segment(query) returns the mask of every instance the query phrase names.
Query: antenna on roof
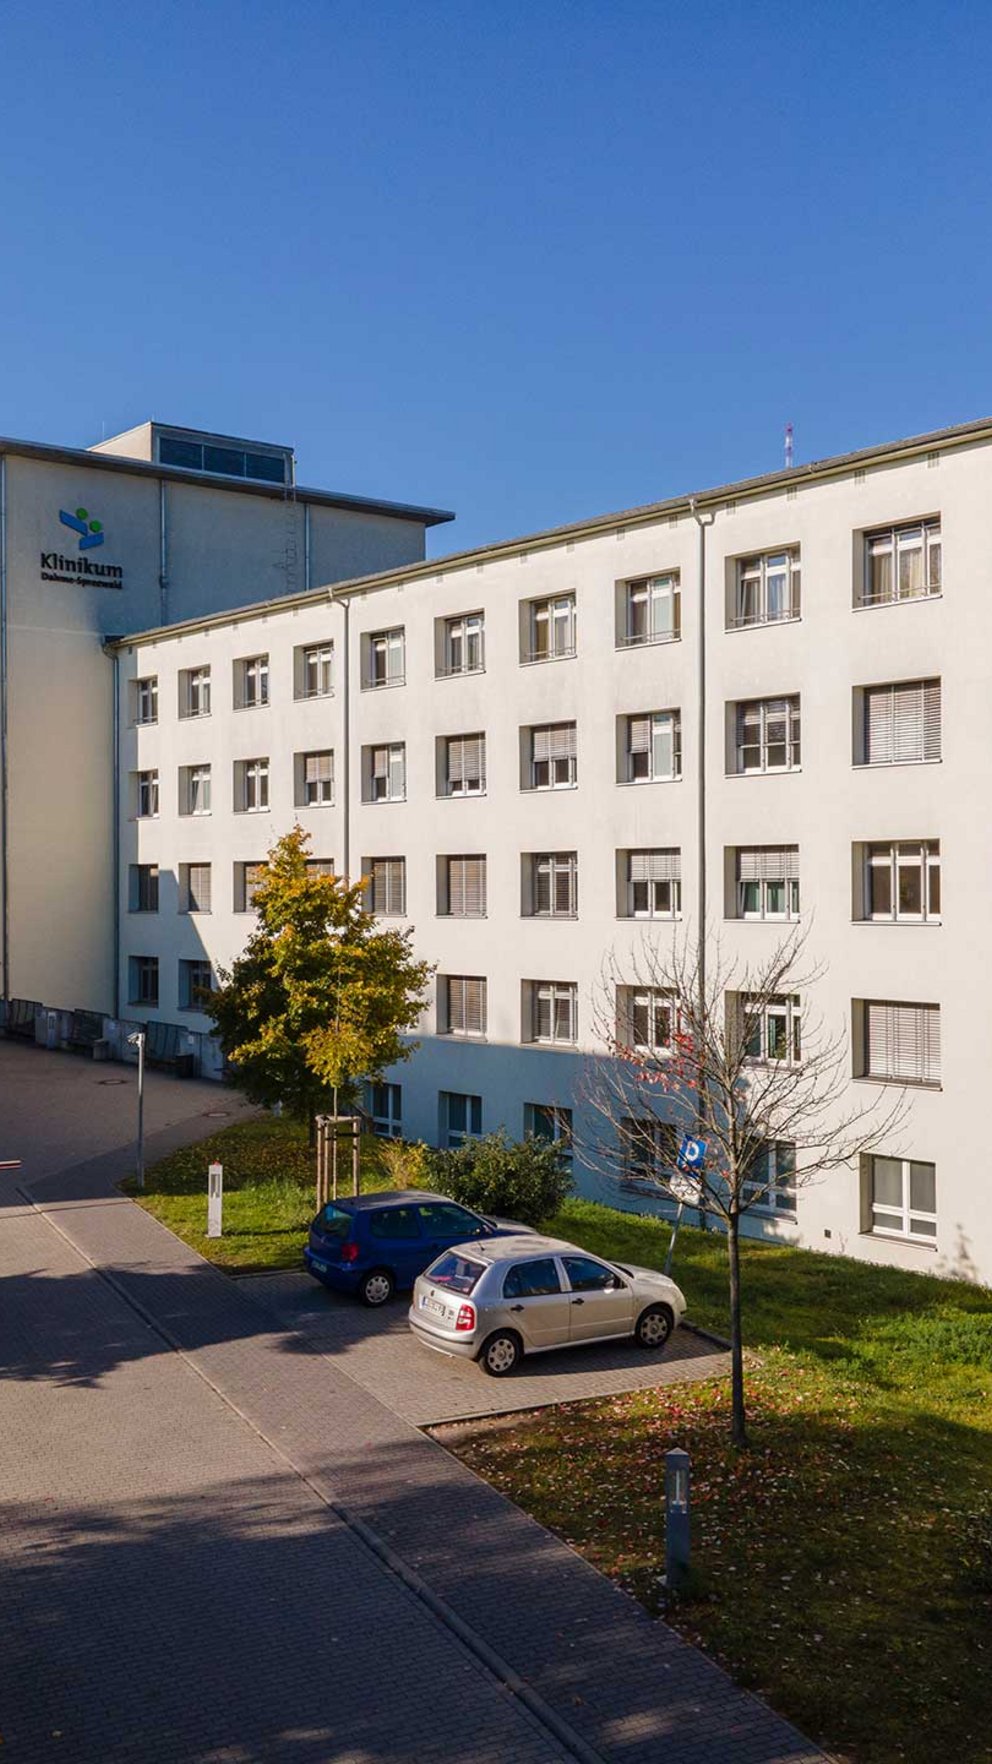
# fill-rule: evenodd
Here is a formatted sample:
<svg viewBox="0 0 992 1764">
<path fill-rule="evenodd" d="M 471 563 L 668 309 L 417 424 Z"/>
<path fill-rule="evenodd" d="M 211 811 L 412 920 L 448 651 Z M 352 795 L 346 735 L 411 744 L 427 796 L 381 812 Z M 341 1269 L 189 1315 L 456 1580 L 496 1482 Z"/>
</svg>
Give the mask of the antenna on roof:
<svg viewBox="0 0 992 1764">
<path fill-rule="evenodd" d="M 790 422 L 785 425 L 784 440 L 785 469 L 791 469 L 794 462 L 794 437 L 793 424 Z"/>
</svg>

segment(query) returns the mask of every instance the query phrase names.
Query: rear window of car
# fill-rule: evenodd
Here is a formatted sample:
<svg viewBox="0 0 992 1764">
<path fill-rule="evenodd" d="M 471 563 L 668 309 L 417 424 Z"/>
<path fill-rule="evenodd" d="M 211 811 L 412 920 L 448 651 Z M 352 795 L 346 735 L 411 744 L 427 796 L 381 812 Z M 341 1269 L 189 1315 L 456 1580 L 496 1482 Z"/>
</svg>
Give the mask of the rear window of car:
<svg viewBox="0 0 992 1764">
<path fill-rule="evenodd" d="M 451 1252 L 446 1252 L 431 1265 L 426 1275 L 434 1284 L 442 1286 L 461 1294 L 468 1294 L 472 1292 L 484 1271 L 484 1264 L 469 1259 Z"/>
<path fill-rule="evenodd" d="M 369 1232 L 372 1237 L 379 1239 L 402 1240 L 418 1240 L 421 1234 L 416 1211 L 412 1206 L 373 1209 L 369 1214 Z"/>
<path fill-rule="evenodd" d="M 329 1202 L 317 1216 L 313 1223 L 315 1228 L 324 1236 L 343 1240 L 347 1236 L 352 1220 L 352 1215 Z"/>
</svg>

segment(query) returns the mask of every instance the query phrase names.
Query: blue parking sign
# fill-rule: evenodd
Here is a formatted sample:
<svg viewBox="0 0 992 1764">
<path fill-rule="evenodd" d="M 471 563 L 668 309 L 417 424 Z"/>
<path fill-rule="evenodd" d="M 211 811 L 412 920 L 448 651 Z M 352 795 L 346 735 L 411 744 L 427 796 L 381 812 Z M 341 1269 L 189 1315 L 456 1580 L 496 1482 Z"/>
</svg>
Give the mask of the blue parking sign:
<svg viewBox="0 0 992 1764">
<path fill-rule="evenodd" d="M 679 1146 L 676 1162 L 679 1169 L 689 1174 L 701 1174 L 703 1170 L 706 1150 L 706 1141 L 697 1137 L 683 1136 Z"/>
</svg>

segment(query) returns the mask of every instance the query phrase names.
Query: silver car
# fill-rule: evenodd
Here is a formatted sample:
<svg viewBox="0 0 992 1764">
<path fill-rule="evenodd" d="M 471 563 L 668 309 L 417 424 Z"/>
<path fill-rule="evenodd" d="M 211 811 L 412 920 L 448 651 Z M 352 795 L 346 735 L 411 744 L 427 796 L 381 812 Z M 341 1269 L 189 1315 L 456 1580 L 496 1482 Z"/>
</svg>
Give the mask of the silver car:
<svg viewBox="0 0 992 1764">
<path fill-rule="evenodd" d="M 661 1349 L 685 1313 L 685 1300 L 679 1288 L 668 1277 L 648 1268 L 609 1263 L 565 1241 L 531 1234 L 453 1246 L 440 1255 L 416 1281 L 407 1321 L 421 1343 L 445 1354 L 476 1360 L 494 1378 L 509 1375 L 523 1356 L 562 1347 L 632 1336 L 644 1348 Z"/>
</svg>

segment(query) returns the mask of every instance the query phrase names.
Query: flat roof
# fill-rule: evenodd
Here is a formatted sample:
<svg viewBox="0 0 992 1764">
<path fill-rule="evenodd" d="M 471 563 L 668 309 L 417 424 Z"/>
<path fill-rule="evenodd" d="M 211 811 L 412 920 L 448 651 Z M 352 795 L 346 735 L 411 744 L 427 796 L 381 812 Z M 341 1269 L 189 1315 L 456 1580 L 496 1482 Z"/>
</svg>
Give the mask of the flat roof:
<svg viewBox="0 0 992 1764">
<path fill-rule="evenodd" d="M 321 594 L 331 600 L 441 574 L 445 571 L 522 552 L 552 547 L 570 539 L 591 537 L 612 527 L 642 525 L 672 514 L 686 514 L 773 491 L 833 477 L 876 463 L 885 464 L 948 447 L 992 440 L 992 417 L 961 424 L 698 491 L 540 531 L 338 583 L 324 585 L 302 593 L 249 603 L 244 606 L 108 640 L 108 649 L 165 637 L 181 631 L 213 627 L 308 603 Z"/>
<path fill-rule="evenodd" d="M 427 526 L 443 524 L 456 518 L 452 511 L 300 486 L 294 487 L 233 478 L 188 468 L 179 468 L 89 449 L 79 449 L 0 436 L 0 453 L 41 460 L 50 463 L 61 463 L 166 480 L 178 483 L 192 483 L 239 493 L 281 499 L 292 495 L 299 501 L 357 512 L 374 513 Z"/>
</svg>

